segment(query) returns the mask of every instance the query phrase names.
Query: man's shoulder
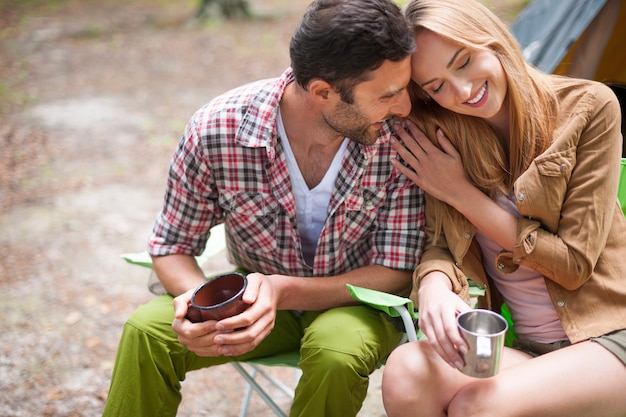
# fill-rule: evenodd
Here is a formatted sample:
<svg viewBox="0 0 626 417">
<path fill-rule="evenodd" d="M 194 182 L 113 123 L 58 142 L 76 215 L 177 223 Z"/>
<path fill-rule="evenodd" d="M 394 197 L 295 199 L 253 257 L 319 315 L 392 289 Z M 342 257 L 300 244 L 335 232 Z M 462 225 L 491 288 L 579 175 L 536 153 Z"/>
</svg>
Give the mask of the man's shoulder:
<svg viewBox="0 0 626 417">
<path fill-rule="evenodd" d="M 252 106 L 275 106 L 280 99 L 286 85 L 289 81 L 289 71 L 285 71 L 281 76 L 253 81 L 233 88 L 215 97 L 203 106 L 199 111 L 232 110 L 238 110 Z"/>
<path fill-rule="evenodd" d="M 265 79 L 254 81 L 234 88 L 223 93 L 215 97 L 201 107 L 198 111 L 202 112 L 220 110 L 236 110 L 248 106 L 258 100 L 268 97 L 269 93 L 278 81 L 278 78 Z"/>
</svg>

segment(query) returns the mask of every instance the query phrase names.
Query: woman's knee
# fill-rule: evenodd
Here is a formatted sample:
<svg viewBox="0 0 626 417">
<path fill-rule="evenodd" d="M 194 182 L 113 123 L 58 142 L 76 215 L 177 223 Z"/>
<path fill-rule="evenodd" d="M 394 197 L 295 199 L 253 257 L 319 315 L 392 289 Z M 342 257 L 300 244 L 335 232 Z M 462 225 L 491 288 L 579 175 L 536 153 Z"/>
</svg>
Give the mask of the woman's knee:
<svg viewBox="0 0 626 417">
<path fill-rule="evenodd" d="M 386 362 L 383 377 L 389 382 L 396 380 L 411 381 L 411 383 L 419 384 L 421 379 L 425 379 L 430 380 L 432 375 L 428 370 L 432 368 L 432 364 L 429 361 L 429 355 L 423 349 L 428 347 L 421 342 L 415 343 L 406 343 L 396 348 L 390 355 Z"/>
<path fill-rule="evenodd" d="M 492 396 L 496 395 L 496 386 L 487 380 L 478 380 L 473 383 L 465 385 L 459 390 L 450 403 L 448 409 L 448 417 L 469 417 L 476 416 L 485 417 L 498 416 L 502 413 L 494 408 L 495 401 L 491 401 Z"/>
<path fill-rule="evenodd" d="M 424 380 L 428 376 L 423 374 L 426 368 L 425 361 L 417 344 L 413 343 L 409 343 L 400 346 L 395 349 L 388 358 L 383 371 L 382 387 L 383 397 L 389 404 L 394 404 L 403 406 L 414 401 L 416 397 L 413 395 L 406 395 L 407 389 L 412 392 L 416 392 L 414 388 L 423 386 Z"/>
</svg>

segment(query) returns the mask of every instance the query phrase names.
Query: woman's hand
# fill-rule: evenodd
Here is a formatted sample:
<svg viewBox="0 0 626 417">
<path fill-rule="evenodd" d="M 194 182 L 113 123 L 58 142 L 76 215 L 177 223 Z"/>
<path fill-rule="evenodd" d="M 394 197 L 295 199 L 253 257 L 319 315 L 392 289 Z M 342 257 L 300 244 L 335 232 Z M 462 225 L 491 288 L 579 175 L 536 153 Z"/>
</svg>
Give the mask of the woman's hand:
<svg viewBox="0 0 626 417">
<path fill-rule="evenodd" d="M 190 350 L 200 356 L 237 356 L 252 351 L 273 330 L 276 314 L 276 298 L 270 280 L 262 274 L 255 273 L 247 275 L 248 285 L 243 295 L 243 301 L 250 305 L 246 310 L 238 315 L 217 321 L 211 320 L 194 324 L 185 318 L 193 290 L 188 291 L 174 299 L 175 318 L 172 324 L 173 329 L 178 335 L 178 340 Z"/>
<path fill-rule="evenodd" d="M 433 348 L 450 366 L 461 369 L 465 363 L 462 356 L 467 350 L 467 345 L 457 328 L 456 317 L 462 312 L 471 308 L 459 297 L 451 291 L 448 277 L 440 272 L 431 272 L 422 279 L 419 290 L 419 326 Z"/>
<path fill-rule="evenodd" d="M 453 202 L 460 189 L 469 185 L 464 172 L 462 161 L 459 154 L 450 141 L 446 138 L 440 128 L 437 132 L 437 139 L 441 149 L 437 148 L 417 127 L 411 120 L 405 120 L 407 128 L 403 127 L 400 122 L 396 122 L 394 128 L 399 140 L 392 138 L 392 145 L 402 160 L 393 159 L 392 164 L 407 177 L 413 181 L 426 192 L 438 199 L 454 206 Z M 403 165 L 403 160 L 408 166 Z"/>
</svg>

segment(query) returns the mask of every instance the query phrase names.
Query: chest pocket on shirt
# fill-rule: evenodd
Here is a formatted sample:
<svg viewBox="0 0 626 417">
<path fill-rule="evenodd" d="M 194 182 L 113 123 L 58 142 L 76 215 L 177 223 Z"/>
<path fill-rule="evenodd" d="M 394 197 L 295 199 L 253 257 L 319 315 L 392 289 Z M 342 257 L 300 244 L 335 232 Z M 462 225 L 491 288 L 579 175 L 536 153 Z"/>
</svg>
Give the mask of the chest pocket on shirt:
<svg viewBox="0 0 626 417">
<path fill-rule="evenodd" d="M 537 171 L 537 184 L 532 183 L 528 185 L 538 187 L 529 191 L 541 195 L 545 202 L 545 207 L 551 212 L 560 212 L 571 175 L 572 170 L 575 164 L 575 149 L 570 149 L 566 151 L 538 157 L 533 164 Z M 532 175 L 529 179 L 532 181 Z"/>
<path fill-rule="evenodd" d="M 227 191 L 220 196 L 219 203 L 225 212 L 225 221 L 227 226 L 232 232 L 231 236 L 237 248 L 241 248 L 249 252 L 272 252 L 276 246 L 276 226 L 279 205 L 272 195 L 264 193 Z"/>
<path fill-rule="evenodd" d="M 346 218 L 344 230 L 342 234 L 342 238 L 349 243 L 358 241 L 371 232 L 371 228 L 380 212 L 381 207 L 384 203 L 386 194 L 385 191 L 373 188 L 363 188 L 356 192 L 351 194 L 345 199 Z"/>
</svg>

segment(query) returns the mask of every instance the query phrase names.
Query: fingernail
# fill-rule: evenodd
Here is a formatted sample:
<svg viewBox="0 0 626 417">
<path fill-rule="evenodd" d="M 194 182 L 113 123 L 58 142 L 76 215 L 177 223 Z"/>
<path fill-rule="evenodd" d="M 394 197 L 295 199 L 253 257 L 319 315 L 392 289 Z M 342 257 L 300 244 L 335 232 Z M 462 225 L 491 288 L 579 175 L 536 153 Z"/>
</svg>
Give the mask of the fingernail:
<svg viewBox="0 0 626 417">
<path fill-rule="evenodd" d="M 463 366 L 459 361 L 455 361 L 454 363 L 454 367 L 455 367 L 460 370 L 464 369 L 463 368 Z"/>
</svg>

